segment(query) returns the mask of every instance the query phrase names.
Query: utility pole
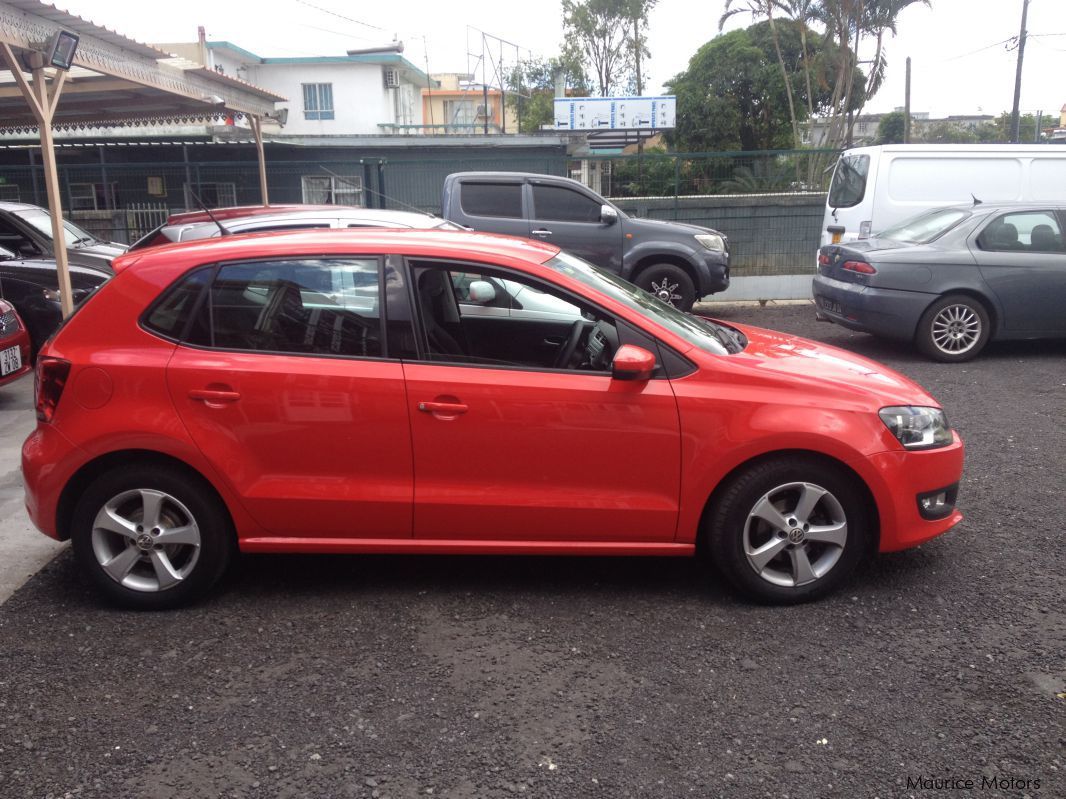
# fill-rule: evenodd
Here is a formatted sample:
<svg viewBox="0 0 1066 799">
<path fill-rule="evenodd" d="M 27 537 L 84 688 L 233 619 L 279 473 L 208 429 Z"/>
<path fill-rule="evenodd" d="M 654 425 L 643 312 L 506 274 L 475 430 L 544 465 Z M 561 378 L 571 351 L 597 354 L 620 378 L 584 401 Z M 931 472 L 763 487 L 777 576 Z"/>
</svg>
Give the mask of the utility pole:
<svg viewBox="0 0 1066 799">
<path fill-rule="evenodd" d="M 910 143 L 911 132 L 911 58 L 909 55 L 906 60 L 905 95 L 904 118 L 904 128 L 903 143 Z"/>
<path fill-rule="evenodd" d="M 1027 11 L 1030 0 L 1023 0 L 1021 26 L 1018 41 L 1018 51 L 1014 97 L 1012 113 L 1012 130 L 1011 141 L 1018 144 L 1020 140 L 1020 120 L 1019 111 L 1024 52 L 1027 34 L 1026 27 Z"/>
</svg>

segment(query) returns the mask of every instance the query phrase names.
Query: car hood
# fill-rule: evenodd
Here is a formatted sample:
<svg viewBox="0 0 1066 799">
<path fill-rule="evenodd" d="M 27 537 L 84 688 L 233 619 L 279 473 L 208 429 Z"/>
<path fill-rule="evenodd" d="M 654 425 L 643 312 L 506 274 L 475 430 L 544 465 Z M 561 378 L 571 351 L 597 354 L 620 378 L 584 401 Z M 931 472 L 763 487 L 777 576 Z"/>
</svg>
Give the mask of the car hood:
<svg viewBox="0 0 1066 799">
<path fill-rule="evenodd" d="M 912 380 L 880 363 L 852 352 L 800 337 L 745 325 L 729 323 L 730 327 L 740 330 L 748 339 L 746 349 L 730 358 L 755 368 L 758 374 L 768 378 L 806 381 L 813 388 L 831 389 L 834 396 L 840 397 L 842 392 L 850 393 L 855 401 L 880 407 L 895 405 L 941 406 L 925 389 Z"/>
<path fill-rule="evenodd" d="M 712 233 L 719 235 L 724 235 L 714 229 L 686 223 L 671 221 L 632 217 L 627 217 L 626 224 L 631 230 L 628 232 L 647 232 L 653 234 L 660 235 L 665 232 L 672 232 L 679 236 Z"/>
<path fill-rule="evenodd" d="M 110 260 L 124 253 L 127 249 L 126 245 L 113 242 L 96 241 L 90 244 L 81 245 L 73 248 L 76 252 L 91 255 L 97 255 Z"/>
</svg>

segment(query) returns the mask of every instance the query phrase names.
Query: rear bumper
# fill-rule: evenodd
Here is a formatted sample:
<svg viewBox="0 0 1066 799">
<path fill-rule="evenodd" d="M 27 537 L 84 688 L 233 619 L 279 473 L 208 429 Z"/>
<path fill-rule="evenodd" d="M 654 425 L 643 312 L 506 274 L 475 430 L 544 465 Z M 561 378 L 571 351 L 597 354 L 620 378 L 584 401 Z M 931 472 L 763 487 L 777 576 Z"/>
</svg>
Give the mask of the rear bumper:
<svg viewBox="0 0 1066 799">
<path fill-rule="evenodd" d="M 905 341 L 913 340 L 920 319 L 925 310 L 938 296 L 934 294 L 878 288 L 861 284 L 841 281 L 818 274 L 814 278 L 812 288 L 818 314 L 826 319 L 847 328 Z"/>
<path fill-rule="evenodd" d="M 25 506 L 31 521 L 43 533 L 54 539 L 63 540 L 57 526 L 57 512 L 59 500 L 63 489 L 83 458 L 77 456 L 82 452 L 51 424 L 38 424 L 37 428 L 26 438 L 22 448 L 22 467 L 25 496 Z"/>
<path fill-rule="evenodd" d="M 959 483 L 963 472 L 964 447 L 958 435 L 954 433 L 954 444 L 944 448 L 922 451 L 890 451 L 871 456 L 869 462 L 876 473 L 879 490 L 875 490 L 881 521 L 880 552 L 898 551 L 916 546 L 948 531 L 957 525 L 964 517 L 954 506 L 944 512 L 941 518 L 928 519 L 920 507 L 921 497 L 932 493 L 950 489 Z"/>
</svg>

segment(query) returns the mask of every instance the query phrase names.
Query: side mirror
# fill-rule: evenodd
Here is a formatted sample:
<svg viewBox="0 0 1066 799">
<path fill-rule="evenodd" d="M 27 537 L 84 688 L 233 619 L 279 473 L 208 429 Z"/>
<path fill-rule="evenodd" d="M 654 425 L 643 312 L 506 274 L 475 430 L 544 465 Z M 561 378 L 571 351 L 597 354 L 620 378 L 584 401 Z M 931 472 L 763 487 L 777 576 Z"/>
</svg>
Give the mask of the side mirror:
<svg viewBox="0 0 1066 799">
<path fill-rule="evenodd" d="M 620 347 L 614 357 L 612 364 L 612 378 L 617 380 L 638 381 L 645 381 L 651 378 L 656 366 L 655 357 L 651 352 L 637 346 L 627 344 Z"/>
<path fill-rule="evenodd" d="M 470 283 L 468 289 L 468 297 L 470 302 L 481 305 L 485 305 L 494 301 L 496 297 L 496 292 L 494 287 L 490 282 L 482 280 L 475 280 Z"/>
<path fill-rule="evenodd" d="M 607 204 L 603 204 L 601 207 L 601 222 L 608 225 L 611 225 L 617 222 L 618 218 L 618 213 L 615 208 Z"/>
<path fill-rule="evenodd" d="M 0 246 L 0 261 L 16 259 L 18 256 L 12 251 L 4 247 Z"/>
</svg>

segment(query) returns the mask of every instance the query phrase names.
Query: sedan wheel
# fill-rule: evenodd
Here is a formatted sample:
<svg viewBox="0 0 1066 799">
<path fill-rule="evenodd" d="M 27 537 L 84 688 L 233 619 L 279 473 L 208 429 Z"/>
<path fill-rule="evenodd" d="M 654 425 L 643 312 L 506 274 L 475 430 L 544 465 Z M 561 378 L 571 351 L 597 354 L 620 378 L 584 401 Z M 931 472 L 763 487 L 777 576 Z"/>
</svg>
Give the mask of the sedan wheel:
<svg viewBox="0 0 1066 799">
<path fill-rule="evenodd" d="M 966 296 L 956 295 L 946 297 L 935 303 L 926 311 L 918 325 L 917 344 L 926 355 L 943 362 L 961 362 L 975 357 L 984 347 L 990 335 L 990 321 L 987 312 L 979 301 Z"/>
<path fill-rule="evenodd" d="M 705 534 L 714 563 L 727 579 L 748 596 L 760 602 L 787 604 L 814 599 L 831 591 L 850 574 L 868 550 L 873 539 L 867 504 L 854 476 L 828 462 L 802 456 L 783 456 L 758 463 L 737 474 L 716 496 Z"/>
<path fill-rule="evenodd" d="M 218 580 L 228 563 L 235 544 L 229 514 L 209 484 L 183 470 L 151 465 L 122 467 L 102 474 L 82 494 L 72 518 L 71 535 L 74 552 L 80 566 L 109 598 L 119 604 L 139 609 L 159 609 L 180 606 L 202 596 Z"/>
</svg>

